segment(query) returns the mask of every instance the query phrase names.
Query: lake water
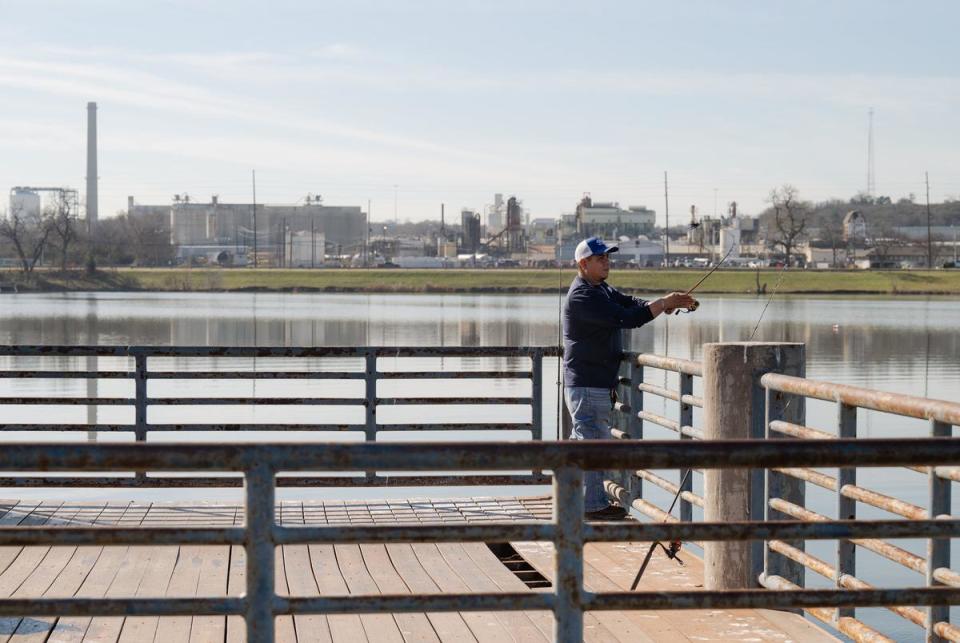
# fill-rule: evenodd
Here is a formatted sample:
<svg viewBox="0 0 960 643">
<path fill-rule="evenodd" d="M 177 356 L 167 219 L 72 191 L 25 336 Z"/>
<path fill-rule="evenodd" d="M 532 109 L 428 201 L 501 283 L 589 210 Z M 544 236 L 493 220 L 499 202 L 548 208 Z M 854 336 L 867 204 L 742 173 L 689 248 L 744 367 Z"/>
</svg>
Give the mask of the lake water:
<svg viewBox="0 0 960 643">
<path fill-rule="evenodd" d="M 277 294 L 68 293 L 0 295 L 0 344 L 207 345 L 234 346 L 521 346 L 557 344 L 558 304 L 557 296 Z M 960 402 L 960 299 L 778 296 L 771 301 L 756 331 L 756 340 L 803 342 L 807 345 L 807 377 Z M 662 318 L 629 334 L 631 349 L 699 361 L 704 342 L 747 340 L 756 326 L 768 298 L 729 296 L 702 297 L 699 312 Z M 860 470 L 860 484 L 925 506 L 926 476 L 900 469 Z M 920 585 L 923 579 L 867 551 L 857 549 L 857 576 L 879 585 Z M 860 437 L 925 436 L 928 430 L 926 422 L 862 411 L 859 422 Z M 0 381 L 0 395 L 84 395 L 83 382 Z M 922 640 L 919 629 L 880 609 L 858 610 L 861 617 L 899 640 Z M 239 499 L 238 490 L 156 490 L 111 492 L 109 497 Z M 556 433 L 556 363 L 548 359 L 544 369 L 545 436 Z M 275 394 L 280 383 L 222 382 L 202 394 Z M 834 432 L 835 410 L 831 404 L 809 401 L 806 424 Z M 106 496 L 103 490 L 0 491 L 0 497 L 16 496 L 90 498 Z M 808 507 L 833 516 L 834 494 L 808 484 Z M 298 387 L 322 386 L 324 396 L 354 395 L 359 382 L 301 382 Z M 151 394 L 197 395 L 195 383 L 155 382 Z M 543 488 L 446 489 L 436 492 L 455 495 L 540 492 L 546 489 Z M 364 493 L 356 490 L 280 491 L 283 496 L 332 497 Z M 237 408 L 218 421 L 266 421 L 256 408 Z M 529 395 L 529 382 L 490 382 L 502 394 Z M 102 381 L 99 395 L 130 395 L 132 383 Z M 315 435 L 287 434 L 236 434 L 235 439 L 318 439 Z M 130 422 L 130 410 L 101 408 L 100 422 Z M 83 422 L 84 409 L 59 409 L 50 421 Z M 526 421 L 502 409 L 486 408 L 487 417 L 473 421 Z M 374 497 L 424 495 L 423 490 L 375 489 L 367 494 Z M 5 423 L 25 419 L 28 409 L 0 405 Z M 152 409 L 151 422 L 175 421 L 182 409 Z M 677 378 L 648 368 L 646 380 L 675 387 Z M 647 396 L 646 409 L 675 416 L 675 407 Z M 808 543 L 808 550 L 832 563 L 831 543 Z M 283 419 L 303 422 L 315 409 L 285 409 Z M 416 436 L 422 439 L 476 439 L 476 435 L 447 433 Z M 890 518 L 887 513 L 859 504 L 859 517 Z M 923 555 L 923 541 L 900 541 L 896 544 Z M 646 436 L 672 438 L 676 435 L 648 424 Z M 671 499 L 646 485 L 650 498 L 665 507 Z M 435 407 L 433 421 L 446 421 L 455 409 Z M 323 421 L 356 421 L 349 408 L 335 415 Z M 252 365 L 233 363 L 230 367 L 270 370 L 269 359 Z M 85 433 L 59 434 L 56 439 L 86 440 Z M 500 431 L 490 437 L 522 440 L 524 436 Z M 36 434 L 5 434 L 4 439 L 38 439 Z M 810 571 L 808 585 L 827 585 Z M 12 368 L 15 361 L 0 356 L 0 368 Z M 457 394 L 455 382 L 445 384 L 444 394 Z M 208 439 L 212 436 L 182 434 L 181 439 Z M 398 408 L 392 422 L 409 421 Z M 16 365 L 35 368 L 40 362 L 24 360 Z M 330 433 L 322 438 L 356 439 Z M 203 407 L 191 407 L 205 421 Z M 269 421 L 282 421 L 271 411 Z M 109 439 L 130 439 L 121 433 Z M 702 493 L 697 475 L 694 489 Z M 703 425 L 697 413 L 693 424 Z"/>
</svg>

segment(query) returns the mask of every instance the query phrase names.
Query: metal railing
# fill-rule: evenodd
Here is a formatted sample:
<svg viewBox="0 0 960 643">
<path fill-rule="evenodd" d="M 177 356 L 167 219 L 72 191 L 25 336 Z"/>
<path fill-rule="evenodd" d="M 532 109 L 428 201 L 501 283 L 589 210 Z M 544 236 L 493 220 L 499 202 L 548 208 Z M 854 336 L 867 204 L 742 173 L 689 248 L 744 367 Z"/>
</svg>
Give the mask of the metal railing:
<svg viewBox="0 0 960 643">
<path fill-rule="evenodd" d="M 881 521 L 763 521 L 740 523 L 583 523 L 583 470 L 615 469 L 861 466 L 931 466 L 960 464 L 960 440 L 946 437 L 915 440 L 861 440 L 768 442 L 760 441 L 649 442 L 637 450 L 633 444 L 598 441 L 575 443 L 516 442 L 506 449 L 499 443 L 339 444 L 126 444 L 9 444 L 0 453 L 0 471 L 108 471 L 118 467 L 192 472 L 205 470 L 243 472 L 245 483 L 245 525 L 239 528 L 88 528 L 0 527 L 0 545 L 128 544 L 241 544 L 246 550 L 246 593 L 239 597 L 156 598 L 0 598 L 0 615 L 99 616 L 243 615 L 250 643 L 274 641 L 274 620 L 278 615 L 507 610 L 551 610 L 555 617 L 555 639 L 564 643 L 583 640 L 583 611 L 640 609 L 825 608 L 890 605 L 946 605 L 960 601 L 960 588 L 950 586 L 896 589 L 865 588 L 656 592 L 588 592 L 583 587 L 583 543 L 594 541 L 793 539 L 913 537 L 944 538 L 959 532 L 960 519 Z M 324 526 L 286 527 L 275 523 L 276 476 L 284 471 L 337 471 L 346 470 L 550 469 L 553 473 L 553 520 L 473 525 Z M 552 541 L 555 548 L 553 592 L 385 595 L 283 596 L 275 593 L 275 546 L 298 543 L 485 541 Z"/>
<path fill-rule="evenodd" d="M 759 380 L 766 391 L 767 439 L 786 438 L 822 442 L 858 438 L 857 410 L 862 409 L 927 420 L 931 438 L 952 437 L 954 425 L 960 424 L 960 404 L 770 373 Z M 836 493 L 836 514 L 850 520 L 856 520 L 858 502 L 910 520 L 925 519 L 938 520 L 951 519 L 951 483 L 960 479 L 957 467 L 935 468 L 909 466 L 910 470 L 928 476 L 928 494 L 926 508 L 857 484 L 857 467 L 840 467 L 836 477 L 808 468 L 772 468 L 767 471 L 767 514 L 772 519 L 786 517 L 804 521 L 823 522 L 827 517 L 805 507 L 804 484 L 809 483 Z M 856 576 L 855 548 L 860 547 L 921 575 L 928 586 L 960 586 L 960 574 L 950 569 L 950 537 L 929 538 L 924 558 L 884 540 L 847 538 L 838 540 L 833 564 L 804 552 L 801 543 L 773 539 L 765 542 L 766 568 L 759 581 L 766 587 L 782 589 L 797 585 L 797 566 L 802 566 L 832 581 L 837 588 L 868 589 L 873 586 Z M 889 606 L 889 610 L 900 617 L 925 629 L 927 641 L 960 641 L 960 627 L 949 623 L 949 605 L 939 605 L 925 611 L 907 606 Z M 836 429 L 831 433 L 806 426 L 802 421 L 788 421 L 786 410 L 792 402 L 798 408 L 806 398 L 833 402 L 836 406 Z M 856 617 L 853 607 L 834 611 L 811 610 L 812 615 L 853 636 L 864 631 L 865 626 Z"/>
<path fill-rule="evenodd" d="M 0 380 L 88 381 L 87 394 L 0 397 L 0 405 L 133 409 L 133 423 L 4 423 L 4 432 L 79 431 L 101 433 L 133 433 L 136 442 L 146 442 L 149 435 L 201 432 L 301 431 L 362 433 L 365 442 L 376 442 L 378 434 L 387 431 L 421 432 L 434 431 L 526 431 L 533 440 L 543 439 L 543 361 L 560 355 L 557 347 L 224 347 L 0 346 L 0 357 L 10 357 L 11 368 L 0 369 Z M 549 477 L 538 471 L 492 475 L 433 475 L 389 477 L 370 470 L 362 476 L 281 476 L 279 486 L 312 486 L 541 485 L 550 483 Z M 187 395 L 154 395 L 152 384 L 178 382 L 210 384 L 245 381 L 254 382 L 356 381 L 364 383 L 351 397 L 279 395 L 237 395 L 214 397 L 191 392 Z M 140 472 L 93 477 L 26 475 L 0 478 L 0 486 L 63 487 L 67 486 L 156 487 L 241 486 L 242 477 L 166 476 Z M 149 423 L 150 409 L 201 405 L 209 415 L 216 407 L 255 406 L 262 412 L 308 406 L 322 418 L 315 422 Z M 401 425 L 380 422 L 377 411 L 400 405 L 463 405 L 475 411 L 458 422 L 406 422 Z M 487 383 L 497 380 L 513 382 L 530 381 L 530 394 L 519 396 L 472 394 L 468 396 L 445 396 L 427 388 L 434 382 L 453 379 Z M 528 414 L 529 421 L 476 422 L 476 406 L 512 406 L 517 414 Z M 457 359 L 464 358 L 484 360 L 470 368 L 422 368 L 423 358 Z M 101 380 L 129 382 L 130 390 L 119 396 L 98 396 L 89 383 Z M 352 423 L 323 422 L 324 407 L 336 407 L 337 411 L 362 410 L 362 420 Z M 420 383 L 416 396 L 381 393 L 379 383 Z M 108 358 L 110 368 L 99 368 L 98 358 Z M 49 363 L 62 365 L 67 360 L 71 368 L 50 368 Z M 40 365 L 24 369 L 23 360 Z M 247 360 L 242 369 L 237 368 L 237 359 Z M 319 359 L 333 362 L 319 367 Z"/>
<path fill-rule="evenodd" d="M 928 420 L 930 437 L 952 437 L 954 425 L 960 424 L 960 404 L 768 373 L 755 384 L 765 393 L 764 416 L 756 425 L 765 427 L 765 434 L 753 437 L 775 440 L 780 447 L 791 448 L 782 438 L 816 441 L 831 440 L 831 447 L 857 438 L 857 408 Z M 929 477 L 929 490 L 926 508 L 857 484 L 856 466 L 874 466 L 866 461 L 840 468 L 836 478 L 806 466 L 751 469 L 753 492 L 760 495 L 751 502 L 768 521 L 791 519 L 822 527 L 816 538 L 830 539 L 832 519 L 805 507 L 806 482 L 836 493 L 836 517 L 856 521 L 856 504 L 866 504 L 908 520 L 950 520 L 951 482 L 960 481 L 960 467 L 906 467 Z M 925 577 L 926 585 L 960 587 L 960 574 L 950 569 L 950 537 L 960 536 L 960 531 L 929 539 L 926 557 L 919 556 L 880 538 L 905 538 L 893 530 L 879 538 L 842 537 L 834 532 L 838 541 L 833 565 L 804 551 L 803 538 L 763 538 L 760 583 L 769 589 L 792 590 L 805 587 L 803 568 L 832 580 L 837 588 L 864 590 L 874 587 L 856 576 L 854 547 L 861 547 Z M 681 440 L 703 440 L 703 429 L 692 426 L 693 407 L 703 408 L 703 399 L 693 395 L 693 377 L 704 377 L 702 363 L 647 354 L 627 353 L 623 362 L 627 372 L 620 380 L 620 396 L 626 402 L 614 407 L 623 428 L 611 430 L 613 437 L 623 440 L 644 439 L 643 423 L 650 423 L 676 432 Z M 690 467 L 680 467 L 681 486 L 646 469 L 623 471 L 619 479 L 606 481 L 608 494 L 655 521 L 669 523 L 693 521 L 692 506 L 704 507 L 704 497 L 693 493 L 688 474 Z M 925 629 L 928 641 L 960 641 L 960 627 L 949 623 L 949 605 L 945 604 L 922 610 L 900 603 L 884 606 L 897 615 Z M 854 607 L 834 609 L 815 608 L 806 610 L 815 618 L 857 640 L 892 640 L 855 618 Z M 835 433 L 804 426 L 804 398 L 830 401 L 837 405 L 837 424 Z M 680 491 L 680 516 L 673 516 L 643 496 L 643 482 L 651 483 L 673 496 Z M 678 390 L 645 383 L 644 368 L 655 368 L 679 374 Z M 677 418 L 666 417 L 644 410 L 644 394 L 676 402 Z"/>
</svg>

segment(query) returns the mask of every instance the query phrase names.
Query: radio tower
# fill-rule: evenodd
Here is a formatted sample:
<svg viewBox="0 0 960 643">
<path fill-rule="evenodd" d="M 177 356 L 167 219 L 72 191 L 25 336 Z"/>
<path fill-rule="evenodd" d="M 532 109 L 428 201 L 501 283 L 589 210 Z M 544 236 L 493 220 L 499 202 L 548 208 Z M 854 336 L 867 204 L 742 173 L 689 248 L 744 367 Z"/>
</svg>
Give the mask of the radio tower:
<svg viewBox="0 0 960 643">
<path fill-rule="evenodd" d="M 874 196 L 875 190 L 874 146 L 873 127 L 873 108 L 870 108 L 868 114 L 868 124 L 867 163 L 867 182 L 866 191 L 869 196 Z"/>
</svg>

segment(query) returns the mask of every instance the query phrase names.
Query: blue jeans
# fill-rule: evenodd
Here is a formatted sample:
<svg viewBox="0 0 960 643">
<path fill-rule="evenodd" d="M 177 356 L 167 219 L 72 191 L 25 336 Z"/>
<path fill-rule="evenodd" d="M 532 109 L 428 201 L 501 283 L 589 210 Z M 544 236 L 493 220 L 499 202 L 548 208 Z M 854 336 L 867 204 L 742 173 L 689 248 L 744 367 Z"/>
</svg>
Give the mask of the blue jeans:
<svg viewBox="0 0 960 643">
<path fill-rule="evenodd" d="M 606 439 L 610 438 L 610 416 L 613 406 L 610 389 L 601 388 L 578 387 L 565 387 L 565 401 L 573 423 L 570 439 L 581 440 Z M 604 471 L 584 471 L 584 510 L 588 512 L 600 510 L 610 505 L 603 487 Z"/>
</svg>

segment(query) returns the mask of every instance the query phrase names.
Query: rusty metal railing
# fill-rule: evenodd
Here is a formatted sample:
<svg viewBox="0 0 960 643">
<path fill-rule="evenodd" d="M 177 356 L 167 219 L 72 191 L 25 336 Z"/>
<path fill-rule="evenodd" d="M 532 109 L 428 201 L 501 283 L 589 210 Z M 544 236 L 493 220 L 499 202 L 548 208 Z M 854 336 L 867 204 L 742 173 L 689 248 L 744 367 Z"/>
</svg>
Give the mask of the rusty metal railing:
<svg viewBox="0 0 960 643">
<path fill-rule="evenodd" d="M 793 588 L 666 592 L 588 592 L 583 587 L 583 546 L 592 541 L 885 538 L 892 537 L 946 538 L 958 534 L 960 521 L 955 518 L 888 521 L 760 521 L 740 523 L 583 523 L 583 470 L 634 469 L 860 466 L 953 466 L 960 462 L 960 439 L 934 437 L 926 439 L 806 441 L 649 441 L 639 450 L 633 444 L 598 441 L 571 443 L 515 442 L 507 450 L 499 443 L 291 444 L 8 444 L 0 453 L 0 471 L 91 472 L 125 469 L 242 472 L 245 482 L 245 525 L 240 528 L 88 528 L 0 527 L 0 545 L 125 544 L 132 545 L 189 543 L 242 545 L 246 551 L 246 593 L 239 597 L 155 598 L 0 598 L 0 615 L 99 616 L 242 615 L 250 643 L 274 641 L 274 620 L 278 615 L 501 610 L 551 610 L 555 617 L 555 639 L 564 643 L 583 640 L 583 611 L 643 609 L 798 608 L 814 609 L 874 606 L 947 605 L 960 602 L 960 588 L 949 586 L 890 589 L 871 588 L 811 590 Z M 498 524 L 287 527 L 275 523 L 276 477 L 285 471 L 339 471 L 347 469 L 432 471 L 538 469 L 553 471 L 553 520 Z M 553 592 L 319 596 L 282 596 L 275 593 L 275 546 L 298 543 L 485 541 L 492 540 L 552 540 L 555 548 L 555 580 Z"/>
<path fill-rule="evenodd" d="M 953 426 L 960 423 L 960 404 L 769 373 L 758 381 L 765 391 L 764 418 L 754 424 L 766 428 L 766 434 L 758 436 L 788 447 L 781 439 L 822 440 L 857 439 L 857 408 L 928 420 L 930 437 L 951 437 Z M 906 467 L 929 477 L 928 504 L 924 507 L 856 484 L 856 466 L 870 466 L 860 462 L 855 466 L 841 467 L 835 477 L 808 467 L 775 467 L 752 474 L 753 493 L 759 493 L 768 521 L 791 519 L 824 525 L 831 519 L 806 507 L 804 485 L 809 483 L 836 493 L 837 518 L 856 519 L 856 504 L 865 504 L 907 520 L 950 520 L 951 482 L 960 481 L 960 467 Z M 831 564 L 804 551 L 803 538 L 763 538 L 761 584 L 769 589 L 790 590 L 805 587 L 803 569 L 808 569 L 833 581 L 836 587 L 859 591 L 874 587 L 856 576 L 854 547 L 863 548 L 925 577 L 926 585 L 960 587 L 960 574 L 950 569 L 950 537 L 957 537 L 960 531 L 929 539 L 925 558 L 878 538 L 839 537 L 835 562 Z M 624 428 L 611 430 L 612 436 L 621 440 L 644 439 L 643 423 L 651 423 L 677 433 L 681 440 L 703 440 L 703 431 L 693 426 L 693 407 L 703 407 L 703 399 L 693 395 L 693 378 L 704 376 L 701 363 L 654 355 L 630 353 L 623 356 L 627 373 L 619 382 L 624 403 L 614 408 Z M 621 480 L 606 481 L 609 495 L 659 523 L 691 522 L 693 505 L 702 507 L 705 499 L 689 489 L 689 477 L 682 468 L 679 479 L 687 483 L 684 488 L 648 470 L 623 470 Z M 960 628 L 950 623 L 947 604 L 924 610 L 900 603 L 883 606 L 908 621 L 924 628 L 929 641 L 960 641 Z M 815 618 L 859 641 L 892 640 L 855 617 L 855 607 L 831 609 L 815 608 L 806 610 Z M 837 425 L 835 433 L 803 425 L 805 397 L 837 403 Z M 654 484 L 672 495 L 680 492 L 679 518 L 643 497 L 643 481 Z M 679 374 L 679 389 L 670 389 L 644 382 L 644 368 L 660 369 Z M 644 394 L 674 401 L 679 415 L 674 419 L 644 410 Z M 885 538 L 901 538 L 890 533 Z"/>
<path fill-rule="evenodd" d="M 614 416 L 620 428 L 611 428 L 612 437 L 622 440 L 644 440 L 644 422 L 675 432 L 681 441 L 703 438 L 703 430 L 694 426 L 694 407 L 703 409 L 703 398 L 694 395 L 694 377 L 703 378 L 702 364 L 693 361 L 641 353 L 624 353 L 621 371 L 626 371 L 619 379 L 618 394 L 623 401 L 614 406 Z M 664 522 L 689 522 L 693 520 L 693 506 L 703 507 L 703 497 L 693 492 L 693 475 L 703 472 L 687 467 L 680 467 L 676 484 L 652 471 L 644 469 L 616 472 L 615 479 L 606 481 L 607 492 L 620 503 L 654 520 Z M 659 488 L 671 496 L 679 495 L 679 516 L 674 516 L 644 497 L 643 488 L 644 482 Z M 645 410 L 644 394 L 676 403 L 676 416 L 670 417 Z M 678 386 L 675 390 L 645 381 L 646 368 L 678 374 Z"/>
<path fill-rule="evenodd" d="M 7 432 L 78 431 L 98 433 L 132 433 L 137 442 L 146 442 L 149 436 L 169 436 L 181 432 L 244 432 L 261 431 L 358 432 L 366 442 L 375 442 L 384 431 L 524 431 L 534 440 L 543 439 L 544 413 L 543 361 L 560 355 L 557 347 L 246 347 L 0 346 L 0 358 L 9 357 L 8 367 L 0 370 L 0 379 L 10 381 L 50 380 L 49 387 L 65 382 L 109 380 L 126 382 L 126 392 L 111 396 L 68 394 L 35 396 L 11 395 L 0 397 L 0 406 L 118 408 L 132 409 L 132 423 L 79 422 L 55 425 L 49 422 L 5 422 L 2 429 Z M 536 470 L 527 473 L 430 475 L 389 477 L 370 470 L 363 475 L 285 476 L 278 479 L 279 486 L 516 485 L 549 485 L 549 477 Z M 319 416 L 332 406 L 341 411 L 359 410 L 363 415 L 353 423 L 314 421 L 307 423 L 282 421 L 231 423 L 226 422 L 150 423 L 150 411 L 188 405 L 203 406 L 206 413 L 230 406 L 254 406 L 263 413 L 307 406 Z M 159 487 L 240 486 L 241 476 L 169 476 L 140 471 L 99 476 L 9 476 L 0 478 L 0 486 L 64 487 L 68 486 Z M 255 382 L 353 381 L 362 383 L 350 397 L 279 395 L 251 395 L 204 396 L 202 387 L 186 395 L 156 395 L 153 384 L 180 382 L 202 385 L 241 381 Z M 378 411 L 402 405 L 459 405 L 465 409 L 457 421 L 385 423 L 378 419 Z M 529 394 L 509 396 L 471 392 L 469 396 L 442 395 L 429 385 L 441 380 L 465 380 L 480 384 L 530 381 Z M 477 407 L 494 405 L 513 409 L 516 414 L 529 416 L 526 421 L 476 421 Z M 419 385 L 415 396 L 383 393 L 380 385 L 406 382 Z M 467 367 L 456 360 L 465 358 L 475 361 Z M 433 360 L 424 365 L 424 358 L 440 358 L 440 366 Z M 103 358 L 99 366 L 89 358 Z"/>
<path fill-rule="evenodd" d="M 952 437 L 954 425 L 960 424 L 960 404 L 770 373 L 759 380 L 766 391 L 767 439 L 790 438 L 824 444 L 838 444 L 841 440 L 858 438 L 857 410 L 862 409 L 927 420 L 931 438 Z M 803 485 L 809 483 L 836 493 L 837 515 L 850 520 L 856 519 L 858 502 L 909 520 L 951 520 L 951 483 L 960 479 L 956 467 L 907 467 L 928 477 L 928 498 L 924 507 L 867 488 L 857 483 L 857 467 L 839 467 L 837 477 L 804 467 L 776 467 L 767 471 L 767 514 L 771 519 L 788 518 L 821 523 L 829 518 L 806 507 Z M 878 538 L 843 538 L 838 541 L 833 564 L 802 551 L 802 543 L 770 538 L 765 544 L 766 566 L 760 582 L 768 588 L 787 589 L 798 585 L 798 568 L 806 568 L 832 581 L 837 588 L 869 589 L 873 586 L 857 577 L 855 548 L 862 548 L 923 576 L 927 586 L 960 586 L 960 574 L 950 569 L 950 537 L 959 535 L 955 533 L 942 537 L 930 537 L 925 558 Z M 895 605 L 887 606 L 894 614 L 925 629 L 927 641 L 960 641 L 960 627 L 950 623 L 949 606 L 944 604 L 931 607 L 925 611 L 912 606 Z M 834 610 L 809 610 L 813 616 L 856 638 L 876 637 L 876 633 L 855 618 L 855 609 L 851 607 Z M 836 406 L 836 427 L 833 433 L 805 426 L 802 410 L 805 398 L 833 402 Z M 792 416 L 787 410 L 792 403 L 794 410 Z"/>
</svg>

